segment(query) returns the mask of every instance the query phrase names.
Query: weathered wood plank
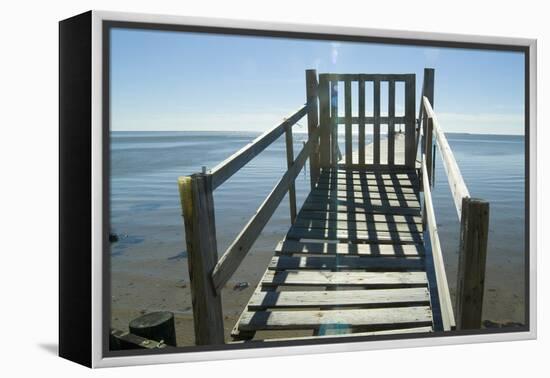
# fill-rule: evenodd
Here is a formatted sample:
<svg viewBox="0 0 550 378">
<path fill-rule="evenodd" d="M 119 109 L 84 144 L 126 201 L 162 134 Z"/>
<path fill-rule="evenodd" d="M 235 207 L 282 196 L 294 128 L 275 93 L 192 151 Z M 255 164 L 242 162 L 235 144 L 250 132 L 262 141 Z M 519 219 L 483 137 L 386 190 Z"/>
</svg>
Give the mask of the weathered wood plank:
<svg viewBox="0 0 550 378">
<path fill-rule="evenodd" d="M 308 69 L 306 72 L 306 95 L 307 103 L 309 104 L 307 116 L 308 126 L 308 137 L 310 137 L 319 126 L 318 99 L 318 90 L 317 73 L 315 69 Z M 311 189 L 313 189 L 317 181 L 320 174 L 320 156 L 319 143 L 317 140 L 313 145 L 313 147 L 309 157 L 310 171 L 310 181 Z"/>
<path fill-rule="evenodd" d="M 447 175 L 449 184 L 459 219 L 461 219 L 461 210 L 463 198 L 470 197 L 468 189 L 464 181 L 453 153 L 443 132 L 440 127 L 437 117 L 426 97 L 423 98 L 424 107 L 428 117 L 432 118 L 434 135 L 437 141 L 438 148 L 440 152 L 442 161 Z"/>
<path fill-rule="evenodd" d="M 377 288 L 390 287 L 398 287 L 423 286 L 427 285 L 427 277 L 425 272 L 324 272 L 316 271 L 278 272 L 267 270 L 261 282 L 262 286 L 266 287 L 283 285 L 288 286 L 353 286 Z"/>
<path fill-rule="evenodd" d="M 240 320 L 239 329 L 247 331 L 264 330 L 291 329 L 301 329 L 318 328 L 327 325 L 343 325 L 351 327 L 386 326 L 393 327 L 397 325 L 431 325 L 432 319 L 430 308 L 426 306 L 419 306 L 417 307 L 383 308 L 379 309 L 362 309 L 340 310 L 314 311 L 276 311 L 272 312 L 268 311 L 245 312 Z"/>
<path fill-rule="evenodd" d="M 329 80 L 344 81 L 348 80 L 353 81 L 360 81 L 358 80 L 367 81 L 387 81 L 391 80 L 398 81 L 404 81 L 408 79 L 411 74 L 391 74 L 373 73 L 369 74 L 361 73 L 328 73 L 324 75 L 326 75 Z"/>
<path fill-rule="evenodd" d="M 358 87 L 358 102 L 359 100 L 358 109 L 359 113 L 358 122 L 358 127 L 359 133 L 358 137 L 359 151 L 359 156 L 358 161 L 359 165 L 365 165 L 365 143 L 366 145 L 365 136 L 365 89 L 365 84 L 364 80 L 359 80 Z"/>
<path fill-rule="evenodd" d="M 321 191 L 330 190 L 345 191 L 349 193 L 352 192 L 373 192 L 386 193 L 409 194 L 414 194 L 418 193 L 417 188 L 408 187 L 392 186 L 390 185 L 386 186 L 368 185 L 364 186 L 359 184 L 335 184 L 328 182 L 324 183 L 318 183 L 315 188 Z"/>
<path fill-rule="evenodd" d="M 407 194 L 395 193 L 383 191 L 377 191 L 369 192 L 367 191 L 361 192 L 342 190 L 325 190 L 317 189 L 310 193 L 310 197 L 319 197 L 331 199 L 331 198 L 350 199 L 348 200 L 359 199 L 368 200 L 368 199 L 391 200 L 418 200 L 420 195 L 411 193 Z"/>
<path fill-rule="evenodd" d="M 351 220 L 345 221 L 333 221 L 329 220 L 327 221 L 310 219 L 298 218 L 294 224 L 294 226 L 304 229 L 317 229 L 332 230 L 357 231 L 369 231 L 396 232 L 396 231 L 403 232 L 422 232 L 422 225 L 415 223 L 396 223 L 374 222 L 359 222 Z"/>
<path fill-rule="evenodd" d="M 357 222 L 380 223 L 402 223 L 409 224 L 413 223 L 418 225 L 422 225 L 422 220 L 421 216 L 407 215 L 383 214 L 346 213 L 315 211 L 303 210 L 299 213 L 298 218 L 304 220 L 317 220 L 325 222 L 332 222 L 336 221 L 343 222 Z"/>
<path fill-rule="evenodd" d="M 330 125 L 331 139 L 331 166 L 334 166 L 338 163 L 340 154 L 339 155 L 338 138 L 338 87 L 338 81 L 331 81 L 330 84 L 331 88 L 330 95 L 330 116 L 331 121 Z"/>
<path fill-rule="evenodd" d="M 416 128 L 415 107 L 416 102 L 415 99 L 416 94 L 415 79 L 415 75 L 411 74 L 405 82 L 405 115 L 406 119 L 405 128 L 405 165 L 414 168 L 416 164 L 416 158 L 417 150 L 416 152 L 415 129 Z"/>
<path fill-rule="evenodd" d="M 330 97 L 329 93 L 330 91 L 329 82 L 326 75 L 321 74 L 319 77 L 319 90 L 320 124 L 320 138 L 319 149 L 320 167 L 329 167 L 331 160 L 331 144 L 330 140 L 331 136 L 330 129 L 331 126 L 330 121 Z"/>
<path fill-rule="evenodd" d="M 359 205 L 354 205 L 338 204 L 327 202 L 322 202 L 315 201 L 303 203 L 302 210 L 309 211 L 341 212 L 350 213 L 373 214 L 384 214 L 407 215 L 411 215 L 415 216 L 420 214 L 420 209 L 413 207 L 402 207 L 394 206 L 372 205 L 367 206 Z"/>
<path fill-rule="evenodd" d="M 302 242 L 287 240 L 278 243 L 275 252 L 279 254 L 314 254 L 343 255 L 376 256 L 392 256 L 396 257 L 411 256 L 423 256 L 425 252 L 423 245 L 419 244 L 359 244 L 337 243 L 309 242 Z"/>
<path fill-rule="evenodd" d="M 427 173 L 425 165 L 425 159 L 423 159 L 423 167 L 424 197 L 426 220 L 430 241 L 433 263 L 437 285 L 437 290 L 441 312 L 443 330 L 451 330 L 455 325 L 455 321 L 447 279 L 440 242 L 438 234 L 437 225 Z"/>
<path fill-rule="evenodd" d="M 217 188 L 256 156 L 264 150 L 283 134 L 288 126 L 289 128 L 302 118 L 308 112 L 308 104 L 306 104 L 295 113 L 278 125 L 258 137 L 212 169 L 210 173 L 212 174 L 212 181 L 213 189 Z"/>
<path fill-rule="evenodd" d="M 386 124 L 392 121 L 397 124 L 403 124 L 407 121 L 405 116 L 399 116 L 395 117 L 395 116 L 391 119 L 387 116 L 380 116 L 378 119 L 381 124 Z M 365 124 L 374 124 L 376 119 L 375 117 L 371 116 L 365 116 L 364 119 Z M 361 121 L 360 117 L 351 116 L 351 124 L 359 124 Z M 346 124 L 346 117 L 338 117 L 337 124 Z"/>
<path fill-rule="evenodd" d="M 252 311 L 273 308 L 298 308 L 325 307 L 335 306 L 342 307 L 346 306 L 381 307 L 387 306 L 424 305 L 429 305 L 429 293 L 427 288 L 404 288 L 400 289 L 351 290 L 325 291 L 296 291 L 266 292 L 256 291 L 252 296 L 248 305 L 248 309 Z"/>
<path fill-rule="evenodd" d="M 389 243 L 393 244 L 404 243 L 423 243 L 422 234 L 417 232 L 405 232 L 397 231 L 388 232 L 373 230 L 364 231 L 358 230 L 322 229 L 310 229 L 293 226 L 287 234 L 288 238 L 297 240 L 302 239 L 321 239 L 369 243 Z"/>
<path fill-rule="evenodd" d="M 376 80 L 374 83 L 374 114 L 373 137 L 373 165 L 380 165 L 380 112 L 380 99 L 381 95 L 380 90 L 380 81 Z"/>
<path fill-rule="evenodd" d="M 369 208 L 378 206 L 404 208 L 409 208 L 420 209 L 420 202 L 416 199 L 386 199 L 352 198 L 350 199 L 334 197 L 336 198 L 308 197 L 304 204 L 309 204 L 313 203 L 324 204 L 339 205 Z"/>
<path fill-rule="evenodd" d="M 212 280 L 218 294 L 225 284 L 234 273 L 249 250 L 258 237 L 285 195 L 289 187 L 290 183 L 294 181 L 304 165 L 313 145 L 313 141 L 319 136 L 319 130 L 316 130 L 298 155 L 294 163 L 290 169 L 286 171 L 273 190 L 267 197 L 254 215 L 231 244 L 222 256 L 214 268 L 212 274 Z"/>
<path fill-rule="evenodd" d="M 275 270 L 305 269 L 316 270 L 349 270 L 356 269 L 374 271 L 372 270 L 381 271 L 420 270 L 424 269 L 424 263 L 423 259 L 416 257 L 404 257 L 400 258 L 390 257 L 369 257 L 326 255 L 328 256 L 274 256 L 268 266 L 268 269 Z"/>
<path fill-rule="evenodd" d="M 388 117 L 389 119 L 387 123 L 388 125 L 388 150 L 387 148 L 388 155 L 387 159 L 388 165 L 394 165 L 395 161 L 395 141 L 394 137 L 395 129 L 395 123 L 394 119 L 395 115 L 395 80 L 390 80 L 388 84 L 389 85 L 388 102 Z"/>
<path fill-rule="evenodd" d="M 351 330 L 347 333 L 329 334 L 310 336 L 301 337 L 283 338 L 275 338 L 265 339 L 261 341 L 268 342 L 276 342 L 292 340 L 294 341 L 299 340 L 323 339 L 332 338 L 364 337 L 371 336 L 389 335 L 404 334 L 420 334 L 433 332 L 433 328 L 430 326 L 424 326 L 426 327 L 403 328 L 384 330 L 379 331 L 361 332 L 355 332 Z"/>
<path fill-rule="evenodd" d="M 287 168 L 289 171 L 294 163 L 294 147 L 293 140 L 292 129 L 289 125 L 285 133 L 286 150 L 287 160 Z M 289 184 L 288 189 L 289 205 L 290 217 L 291 223 L 294 223 L 297 213 L 296 194 L 295 185 L 295 181 L 296 180 L 292 179 Z M 312 143 L 312 147 L 311 150 L 313 150 L 313 145 L 316 143 Z"/>
<path fill-rule="evenodd" d="M 344 82 L 345 88 L 344 92 L 345 110 L 345 120 L 346 118 L 345 127 L 345 143 L 346 165 L 352 166 L 353 160 L 352 162 L 353 155 L 352 150 L 352 125 L 351 118 L 352 114 L 351 97 L 351 81 L 348 80 Z"/>
</svg>

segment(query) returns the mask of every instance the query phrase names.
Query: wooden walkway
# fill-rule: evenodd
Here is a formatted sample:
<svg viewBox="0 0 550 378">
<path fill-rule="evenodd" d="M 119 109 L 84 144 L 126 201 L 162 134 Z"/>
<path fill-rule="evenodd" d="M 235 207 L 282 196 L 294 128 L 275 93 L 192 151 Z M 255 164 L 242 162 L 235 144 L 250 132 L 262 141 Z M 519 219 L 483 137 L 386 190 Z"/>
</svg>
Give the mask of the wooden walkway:
<svg viewBox="0 0 550 378">
<path fill-rule="evenodd" d="M 256 331 L 294 330 L 310 330 L 313 336 L 341 334 L 374 334 L 428 332 L 433 330 L 433 316 L 425 258 L 418 175 L 415 169 L 385 169 L 367 170 L 343 167 L 323 169 L 316 185 L 307 198 L 285 239 L 278 244 L 273 258 L 232 333 L 233 339 L 251 339 Z M 396 145 L 402 141 L 402 136 L 395 135 Z M 384 139 L 381 144 L 383 150 L 387 144 Z"/>
</svg>

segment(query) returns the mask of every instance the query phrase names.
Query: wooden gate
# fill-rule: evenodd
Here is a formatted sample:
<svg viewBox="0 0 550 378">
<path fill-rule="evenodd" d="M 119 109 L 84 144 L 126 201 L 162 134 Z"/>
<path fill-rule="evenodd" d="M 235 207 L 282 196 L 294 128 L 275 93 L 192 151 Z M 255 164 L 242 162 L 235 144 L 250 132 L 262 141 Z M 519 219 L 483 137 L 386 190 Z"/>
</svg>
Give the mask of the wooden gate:
<svg viewBox="0 0 550 378">
<path fill-rule="evenodd" d="M 320 127 L 320 163 L 321 167 L 337 166 L 341 156 L 338 145 L 338 125 L 345 124 L 345 157 L 343 165 L 348 167 L 355 166 L 365 168 L 369 167 L 396 166 L 414 168 L 416 156 L 415 129 L 415 74 L 319 74 Z M 404 82 L 404 115 L 396 116 L 396 83 Z M 404 143 L 399 144 L 399 148 L 404 148 L 404 161 L 396 161 L 396 155 L 403 155 L 403 151 L 396 152 L 395 135 L 397 125 L 404 125 Z M 386 115 L 381 115 L 381 83 L 388 83 L 388 106 Z M 372 131 L 373 139 L 372 153 L 367 154 L 365 150 L 366 142 L 365 137 L 370 127 Z M 356 153 L 353 148 L 352 125 L 357 125 L 358 140 Z M 387 125 L 387 145 L 381 142 L 381 125 Z M 352 85 L 356 81 L 358 88 L 357 98 L 352 98 Z M 352 115 L 352 107 L 353 101 L 358 101 L 358 111 L 356 116 Z M 339 109 L 340 95 L 343 95 L 344 111 L 341 117 Z M 366 89 L 366 83 L 372 83 L 372 97 L 367 94 Z M 340 94 L 338 90 L 340 81 L 344 86 L 344 93 Z M 372 103 L 367 106 L 366 97 L 372 98 Z"/>
</svg>

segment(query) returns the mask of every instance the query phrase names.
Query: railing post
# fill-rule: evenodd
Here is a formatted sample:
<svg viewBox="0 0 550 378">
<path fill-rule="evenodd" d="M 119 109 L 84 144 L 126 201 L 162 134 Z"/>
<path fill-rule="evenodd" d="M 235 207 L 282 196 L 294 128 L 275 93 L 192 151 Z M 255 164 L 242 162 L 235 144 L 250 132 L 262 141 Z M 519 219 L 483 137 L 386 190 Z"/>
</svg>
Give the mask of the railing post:
<svg viewBox="0 0 550 378">
<path fill-rule="evenodd" d="M 287 157 L 287 169 L 290 169 L 294 163 L 294 156 L 292 128 L 292 125 L 287 125 L 285 132 L 286 149 Z M 289 203 L 291 224 L 294 224 L 295 219 L 297 214 L 295 184 L 295 178 L 289 184 Z"/>
<path fill-rule="evenodd" d="M 489 222 L 489 203 L 483 200 L 468 197 L 464 197 L 462 201 L 460 241 L 457 290 L 457 329 L 477 329 L 481 328 L 487 246 Z"/>
<path fill-rule="evenodd" d="M 193 310 L 194 325 L 196 345 L 224 344 L 224 331 L 221 295 L 217 295 L 213 285 L 211 274 L 217 262 L 217 249 L 212 182 L 212 175 L 201 173 L 179 178 L 178 183 L 185 227 L 188 264 Z"/>
<path fill-rule="evenodd" d="M 331 155 L 331 167 L 336 168 L 341 157 L 341 155 L 338 143 L 338 130 L 339 122 L 338 115 L 339 117 L 338 102 L 338 80 L 332 80 L 330 83 L 330 133 Z"/>
<path fill-rule="evenodd" d="M 423 84 L 422 95 L 420 99 L 420 108 L 421 110 L 419 116 L 423 121 L 422 124 L 424 135 L 426 130 L 426 113 L 424 109 L 423 102 L 423 96 L 427 97 L 433 109 L 434 107 L 434 80 L 435 70 L 432 68 L 425 68 L 424 71 Z M 425 147 L 422 142 L 421 151 L 425 151 Z"/>
<path fill-rule="evenodd" d="M 318 106 L 318 90 L 317 73 L 315 69 L 308 69 L 306 72 L 306 99 L 308 104 L 310 104 L 308 110 L 308 136 L 310 139 L 314 131 L 319 127 Z M 318 140 L 314 141 L 312 151 L 309 157 L 310 173 L 310 181 L 311 189 L 313 190 L 318 180 L 320 173 L 320 153 Z"/>
<path fill-rule="evenodd" d="M 425 114 L 424 122 L 425 126 L 423 137 L 423 151 L 422 156 L 424 156 L 426 160 L 424 165 L 428 178 L 428 182 L 431 187 L 432 181 L 432 149 L 433 139 L 432 135 L 433 131 L 433 119 Z M 422 218 L 422 223 L 424 229 L 426 226 L 426 204 L 424 203 L 423 207 Z M 423 192 L 431 188 L 426 188 L 422 187 Z"/>
<path fill-rule="evenodd" d="M 318 89 L 320 114 L 320 142 L 319 149 L 320 167 L 326 168 L 330 166 L 331 157 L 330 142 L 331 135 L 330 134 L 330 104 L 329 100 L 330 98 L 329 93 L 330 93 L 328 77 L 324 74 L 320 74 L 319 77 L 319 85 Z"/>
</svg>

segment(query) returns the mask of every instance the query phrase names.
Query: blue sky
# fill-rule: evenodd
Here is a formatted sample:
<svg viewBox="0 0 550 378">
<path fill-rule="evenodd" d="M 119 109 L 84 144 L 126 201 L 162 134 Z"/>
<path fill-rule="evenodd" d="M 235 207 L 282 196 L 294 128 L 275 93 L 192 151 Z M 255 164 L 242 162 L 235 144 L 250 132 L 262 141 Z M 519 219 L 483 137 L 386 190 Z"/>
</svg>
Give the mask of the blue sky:
<svg viewBox="0 0 550 378">
<path fill-rule="evenodd" d="M 111 45 L 111 129 L 116 131 L 127 130 L 218 130 L 265 131 L 299 108 L 305 102 L 305 69 L 314 68 L 320 73 L 416 73 L 418 104 L 424 67 L 435 68 L 435 109 L 444 131 L 492 134 L 524 134 L 524 59 L 522 53 L 341 42 L 203 34 L 199 33 L 112 29 Z"/>
</svg>

